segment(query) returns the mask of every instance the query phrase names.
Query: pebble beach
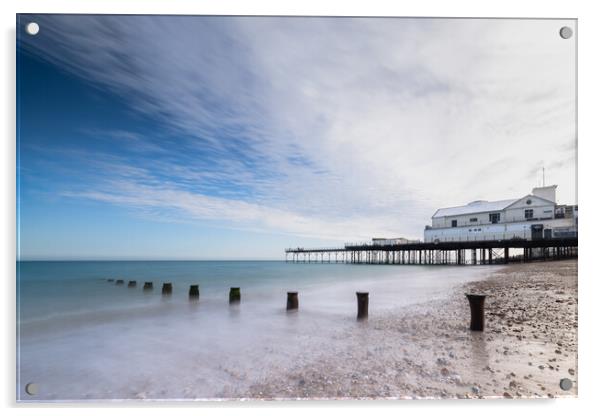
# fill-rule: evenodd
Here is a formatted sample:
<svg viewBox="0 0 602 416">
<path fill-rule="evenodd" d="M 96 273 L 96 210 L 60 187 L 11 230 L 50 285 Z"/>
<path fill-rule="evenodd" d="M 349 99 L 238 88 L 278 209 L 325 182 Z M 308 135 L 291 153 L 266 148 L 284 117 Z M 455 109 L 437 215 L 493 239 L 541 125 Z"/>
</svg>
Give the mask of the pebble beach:
<svg viewBox="0 0 602 416">
<path fill-rule="evenodd" d="M 355 399 L 482 398 L 547 398 L 577 397 L 577 260 L 513 264 L 493 271 L 482 279 L 456 287 L 447 298 L 400 309 L 387 315 L 357 323 L 351 330 L 332 334 L 336 338 L 347 338 L 348 342 L 332 342 L 332 348 L 326 346 L 314 362 L 294 366 L 286 373 L 260 380 L 244 391 L 224 390 L 219 396 L 223 398 L 246 397 L 260 399 Z M 470 313 L 465 293 L 486 294 L 485 309 L 486 328 L 483 332 L 469 331 Z M 570 379 L 570 389 L 564 391 L 560 386 L 560 379 Z"/>
</svg>

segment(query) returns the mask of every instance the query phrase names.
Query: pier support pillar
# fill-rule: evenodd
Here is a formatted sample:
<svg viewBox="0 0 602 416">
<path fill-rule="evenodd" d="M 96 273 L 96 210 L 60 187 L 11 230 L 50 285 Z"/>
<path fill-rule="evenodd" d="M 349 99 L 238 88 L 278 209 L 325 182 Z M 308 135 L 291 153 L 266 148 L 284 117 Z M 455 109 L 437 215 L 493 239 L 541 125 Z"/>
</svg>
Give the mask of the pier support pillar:
<svg viewBox="0 0 602 416">
<path fill-rule="evenodd" d="M 504 263 L 507 264 L 509 263 L 509 249 L 510 248 L 506 247 L 504 249 Z"/>
<path fill-rule="evenodd" d="M 466 294 L 470 306 L 471 316 L 470 330 L 475 331 L 483 331 L 485 323 L 484 313 L 484 309 L 485 295 L 471 294 Z"/>
</svg>

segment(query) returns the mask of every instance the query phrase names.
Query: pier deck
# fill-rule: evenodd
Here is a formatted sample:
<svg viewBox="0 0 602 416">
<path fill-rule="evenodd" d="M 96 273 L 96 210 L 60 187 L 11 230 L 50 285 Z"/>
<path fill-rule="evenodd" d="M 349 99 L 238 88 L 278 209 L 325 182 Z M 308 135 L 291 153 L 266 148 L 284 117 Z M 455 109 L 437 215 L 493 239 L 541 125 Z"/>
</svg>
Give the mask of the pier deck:
<svg viewBox="0 0 602 416">
<path fill-rule="evenodd" d="M 578 238 L 565 238 L 563 239 L 550 239 L 528 240 L 519 239 L 507 240 L 492 240 L 428 243 L 423 242 L 394 245 L 377 245 L 371 244 L 349 245 L 339 248 L 289 248 L 285 250 L 285 261 L 297 263 L 338 263 L 361 264 L 434 265 L 455 264 L 459 265 L 470 264 L 503 264 L 511 262 L 522 262 L 571 258 L 578 257 Z"/>
</svg>

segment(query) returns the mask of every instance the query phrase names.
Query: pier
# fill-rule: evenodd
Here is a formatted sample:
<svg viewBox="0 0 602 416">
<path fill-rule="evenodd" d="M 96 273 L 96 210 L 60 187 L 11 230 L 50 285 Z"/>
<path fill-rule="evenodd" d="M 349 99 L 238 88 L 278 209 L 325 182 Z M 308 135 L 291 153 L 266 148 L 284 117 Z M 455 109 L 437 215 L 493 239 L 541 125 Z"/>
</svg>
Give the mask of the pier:
<svg viewBox="0 0 602 416">
<path fill-rule="evenodd" d="M 291 248 L 285 249 L 285 261 L 295 263 L 334 263 L 357 264 L 414 265 L 469 265 L 506 264 L 512 262 L 523 262 L 556 260 L 578 257 L 578 238 L 525 240 L 521 239 L 427 243 L 419 242 L 392 245 L 360 244 L 349 244 L 339 248 Z"/>
</svg>

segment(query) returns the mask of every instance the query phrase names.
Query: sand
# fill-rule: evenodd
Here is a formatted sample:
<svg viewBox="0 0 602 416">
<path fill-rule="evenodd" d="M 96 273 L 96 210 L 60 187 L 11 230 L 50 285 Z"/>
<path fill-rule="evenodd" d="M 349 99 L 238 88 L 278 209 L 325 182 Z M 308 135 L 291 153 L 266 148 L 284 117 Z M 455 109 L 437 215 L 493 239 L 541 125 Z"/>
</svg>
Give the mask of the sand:
<svg viewBox="0 0 602 416">
<path fill-rule="evenodd" d="M 484 280 L 470 283 L 457 288 L 445 299 L 412 306 L 356 324 L 351 331 L 339 332 L 332 328 L 333 338 L 352 342 L 333 342 L 332 348 L 325 348 L 314 362 L 295 366 L 285 374 L 272 375 L 240 391 L 226 389 L 219 396 L 224 398 L 291 399 L 331 398 L 346 399 L 373 398 L 526 398 L 575 397 L 577 393 L 577 260 L 508 265 L 484 276 Z M 486 327 L 484 332 L 469 331 L 470 311 L 465 296 L 466 292 L 486 294 Z M 562 378 L 572 380 L 572 388 L 566 392 L 559 387 Z"/>
</svg>

